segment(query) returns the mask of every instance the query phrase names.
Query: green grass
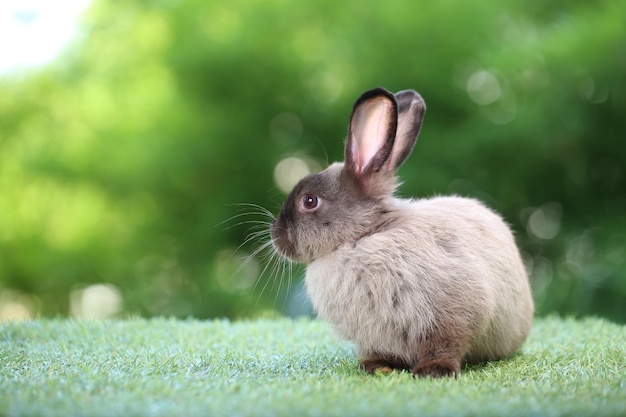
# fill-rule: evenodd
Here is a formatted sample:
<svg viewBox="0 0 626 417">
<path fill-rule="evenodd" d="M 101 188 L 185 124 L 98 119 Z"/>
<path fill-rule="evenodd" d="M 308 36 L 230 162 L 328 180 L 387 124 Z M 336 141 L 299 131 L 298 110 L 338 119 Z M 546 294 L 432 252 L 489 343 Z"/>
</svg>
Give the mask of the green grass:
<svg viewBox="0 0 626 417">
<path fill-rule="evenodd" d="M 418 380 L 405 373 L 369 376 L 359 370 L 350 344 L 336 340 L 325 323 L 309 320 L 208 321 L 147 320 L 101 321 L 37 321 L 0 324 L 0 416 L 222 416 L 226 415 L 291 416 L 423 415 L 494 416 L 626 415 L 626 327 L 596 319 L 575 320 L 553 318 L 537 319 L 532 334 L 521 353 L 513 359 L 465 369 L 460 380 Z"/>
</svg>

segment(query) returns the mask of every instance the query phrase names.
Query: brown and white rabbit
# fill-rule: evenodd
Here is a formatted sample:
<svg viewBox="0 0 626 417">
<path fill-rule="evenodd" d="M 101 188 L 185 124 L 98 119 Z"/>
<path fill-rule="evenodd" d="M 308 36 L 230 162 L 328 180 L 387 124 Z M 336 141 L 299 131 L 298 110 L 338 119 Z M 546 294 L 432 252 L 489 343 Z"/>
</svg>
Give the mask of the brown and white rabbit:
<svg viewBox="0 0 626 417">
<path fill-rule="evenodd" d="M 418 92 L 407 90 L 392 94 L 381 87 L 364 93 L 354 105 L 345 146 L 345 162 L 332 164 L 322 172 L 305 177 L 294 187 L 271 226 L 272 243 L 279 253 L 294 261 L 308 264 L 305 279 L 307 290 L 318 316 L 330 322 L 338 334 L 355 343 L 361 368 L 370 373 L 395 369 L 410 370 L 414 375 L 435 377 L 459 376 L 462 364 L 502 359 L 511 356 L 525 341 L 531 328 L 534 308 L 527 275 L 510 229 L 500 216 L 476 200 L 453 196 L 411 200 L 395 198 L 393 194 L 398 185 L 396 171 L 413 150 L 425 111 L 425 104 Z"/>
</svg>

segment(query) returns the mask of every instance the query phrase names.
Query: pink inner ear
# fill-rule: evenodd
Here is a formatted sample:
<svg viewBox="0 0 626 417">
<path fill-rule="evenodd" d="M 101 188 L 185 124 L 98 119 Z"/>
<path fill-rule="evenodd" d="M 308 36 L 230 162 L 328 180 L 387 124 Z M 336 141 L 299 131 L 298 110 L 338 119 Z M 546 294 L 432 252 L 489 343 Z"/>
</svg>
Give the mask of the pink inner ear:
<svg viewBox="0 0 626 417">
<path fill-rule="evenodd" d="M 380 97 L 371 100 L 360 105 L 352 119 L 352 124 L 351 153 L 353 157 L 358 174 L 362 174 L 367 166 L 378 152 L 384 146 L 387 135 L 391 116 L 393 112 L 393 104 L 385 97 Z"/>
</svg>

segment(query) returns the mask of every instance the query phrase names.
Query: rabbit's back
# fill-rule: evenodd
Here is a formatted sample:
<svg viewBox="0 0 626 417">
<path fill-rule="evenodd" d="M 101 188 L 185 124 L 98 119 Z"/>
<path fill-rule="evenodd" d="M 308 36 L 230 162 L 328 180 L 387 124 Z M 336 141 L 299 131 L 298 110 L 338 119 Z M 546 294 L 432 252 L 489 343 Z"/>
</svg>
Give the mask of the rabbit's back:
<svg viewBox="0 0 626 417">
<path fill-rule="evenodd" d="M 470 362 L 474 362 L 507 357 L 514 353 L 525 340 L 530 332 L 534 310 L 534 306 L 528 277 L 511 229 L 500 216 L 475 199 L 450 196 L 419 200 L 412 204 L 416 219 L 422 219 L 433 231 L 431 242 L 435 242 L 439 256 L 449 256 L 453 259 L 458 255 L 456 265 L 461 275 L 467 265 L 466 273 L 475 277 L 467 282 L 474 282 L 470 287 L 465 289 L 466 299 L 485 302 L 487 307 L 486 327 L 477 329 L 466 358 Z M 481 297 L 476 291 L 485 291 L 485 296 Z"/>
<path fill-rule="evenodd" d="M 435 329 L 450 326 L 467 329 L 470 338 L 465 358 L 470 362 L 501 358 L 511 355 L 525 340 L 531 327 L 533 305 L 527 276 L 511 231 L 501 217 L 475 200 L 461 197 L 437 197 L 432 199 L 412 200 L 389 199 L 386 212 L 374 231 L 356 241 L 343 244 L 334 251 L 308 265 L 306 280 L 310 296 L 319 315 L 334 324 L 339 334 L 356 342 L 362 356 L 374 352 L 402 357 L 408 362 L 416 360 L 417 345 Z"/>
</svg>

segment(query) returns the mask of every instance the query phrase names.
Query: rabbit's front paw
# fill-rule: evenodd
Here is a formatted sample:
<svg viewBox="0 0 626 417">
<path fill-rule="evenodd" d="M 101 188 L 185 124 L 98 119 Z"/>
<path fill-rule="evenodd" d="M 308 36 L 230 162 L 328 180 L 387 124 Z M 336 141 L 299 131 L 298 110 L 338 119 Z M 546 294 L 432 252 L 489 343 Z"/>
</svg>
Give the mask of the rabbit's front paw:
<svg viewBox="0 0 626 417">
<path fill-rule="evenodd" d="M 364 370 L 369 374 L 373 374 L 377 371 L 383 373 L 390 373 L 396 370 L 401 370 L 399 371 L 410 369 L 410 367 L 403 361 L 399 359 L 395 358 L 380 356 L 372 356 L 365 359 L 361 359 L 359 365 L 360 368 Z"/>
</svg>

